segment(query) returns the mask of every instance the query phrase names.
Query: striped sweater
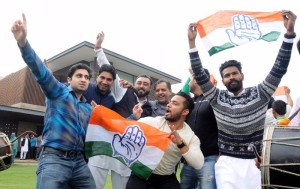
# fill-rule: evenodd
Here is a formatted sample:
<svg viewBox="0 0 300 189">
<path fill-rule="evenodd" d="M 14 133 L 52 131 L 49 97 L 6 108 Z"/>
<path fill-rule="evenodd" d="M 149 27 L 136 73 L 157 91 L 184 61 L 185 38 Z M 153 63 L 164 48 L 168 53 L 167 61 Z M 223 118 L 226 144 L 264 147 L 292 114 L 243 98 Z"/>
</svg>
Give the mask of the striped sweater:
<svg viewBox="0 0 300 189">
<path fill-rule="evenodd" d="M 283 76 L 286 72 L 290 60 L 293 43 L 293 39 L 284 39 L 275 62 L 270 72 L 262 83 L 258 84 L 257 86 L 246 88 L 237 96 L 233 96 L 228 90 L 221 90 L 215 87 L 210 81 L 209 76 L 205 74 L 198 52 L 191 49 L 190 53 L 190 60 L 195 79 L 200 86 L 206 97 L 210 102 L 215 114 L 219 131 L 218 142 L 220 154 L 238 158 L 249 159 L 254 158 L 253 152 L 249 152 L 247 149 L 250 143 L 254 144 L 259 152 L 261 152 L 265 118 L 268 103 L 271 96 L 278 86 Z"/>
</svg>

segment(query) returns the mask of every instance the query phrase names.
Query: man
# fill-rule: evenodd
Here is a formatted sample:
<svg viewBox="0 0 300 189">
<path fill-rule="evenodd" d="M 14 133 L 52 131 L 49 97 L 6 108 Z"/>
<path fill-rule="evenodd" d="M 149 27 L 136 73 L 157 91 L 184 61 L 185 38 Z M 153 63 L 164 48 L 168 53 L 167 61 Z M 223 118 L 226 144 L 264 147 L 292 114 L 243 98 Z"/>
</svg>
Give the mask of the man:
<svg viewBox="0 0 300 189">
<path fill-rule="evenodd" d="M 199 170 L 195 169 L 191 166 L 183 159 L 183 164 L 182 170 L 180 174 L 180 181 L 181 189 L 191 189 L 198 188 L 197 185 L 202 189 L 216 189 L 215 171 L 214 167 L 219 154 L 218 143 L 218 130 L 215 116 L 212 108 L 210 105 L 208 100 L 206 100 L 200 87 L 192 76 L 192 70 L 190 69 L 191 74 L 189 83 L 182 88 L 189 88 L 190 92 L 194 94 L 193 100 L 195 104 L 195 106 L 192 112 L 187 118 L 186 123 L 189 125 L 201 142 L 200 148 L 204 156 L 204 163 L 203 167 Z M 207 69 L 205 69 L 206 74 L 210 75 Z"/>
<path fill-rule="evenodd" d="M 47 68 L 31 47 L 27 39 L 27 24 L 25 15 L 23 13 L 23 21 L 19 20 L 15 21 L 11 29 L 20 49 L 23 58 L 38 82 L 46 97 L 46 107 L 44 128 L 42 136 L 43 139 L 42 144 L 43 148 L 39 160 L 37 170 L 37 180 L 36 189 L 72 188 L 95 189 L 95 184 L 93 178 L 83 156 L 84 150 L 84 145 L 86 130 L 87 129 L 92 108 L 86 101 L 82 95 L 87 88 L 89 83 L 90 73 L 89 67 L 83 64 L 77 64 L 72 66 L 69 71 L 67 79 L 69 86 L 59 82 Z"/>
<path fill-rule="evenodd" d="M 18 151 L 18 140 L 16 140 L 16 136 L 14 132 L 11 134 L 10 140 L 11 142 L 14 141 L 12 144 L 12 163 L 16 162 L 15 161 L 16 156 Z"/>
<path fill-rule="evenodd" d="M 271 97 L 271 98 L 268 105 L 268 109 L 266 113 L 265 126 L 266 127 L 270 126 L 271 124 L 272 126 L 275 121 L 276 123 L 276 120 L 273 115 L 272 110 L 272 105 L 275 100 L 274 97 Z M 287 118 L 290 114 L 293 106 L 293 101 L 290 95 L 290 90 L 287 86 L 286 88 L 284 88 L 287 101 L 286 106 L 286 111 L 285 115 Z"/>
<path fill-rule="evenodd" d="M 203 155 L 199 147 L 200 146 L 200 142 L 198 138 L 191 129 L 188 124 L 185 123 L 185 119 L 193 109 L 194 103 L 190 96 L 182 92 L 179 92 L 174 96 L 168 104 L 166 111 L 165 116 L 149 117 L 142 118 L 137 121 L 142 122 L 159 129 L 159 130 L 170 133 L 170 136 L 172 140 L 163 157 L 159 164 L 152 173 L 148 180 L 144 180 L 131 173 L 130 177 L 126 187 L 128 189 L 138 188 L 139 189 L 146 189 L 150 187 L 152 188 L 159 189 L 169 188 L 176 189 L 180 189 L 180 185 L 176 177 L 175 172 L 175 167 L 183 156 L 191 166 L 196 169 L 200 169 L 203 164 Z"/>
<path fill-rule="evenodd" d="M 98 76 L 95 83 L 89 83 L 88 89 L 83 94 L 85 98 L 86 98 L 88 103 L 91 103 L 93 101 L 97 103 L 95 104 L 102 105 L 108 108 L 112 108 L 115 102 L 114 99 L 113 95 L 111 93 L 111 88 L 115 79 L 116 79 L 116 72 L 113 66 L 109 65 L 104 65 L 100 67 Z"/>
<path fill-rule="evenodd" d="M 154 84 L 155 96 L 156 100 L 154 101 L 149 101 L 151 105 L 152 109 L 152 117 L 161 116 L 163 116 L 165 113 L 166 109 L 166 105 L 168 104 L 172 94 L 171 83 L 168 81 L 161 79 Z"/>
<path fill-rule="evenodd" d="M 27 133 L 25 136 L 21 138 L 21 149 L 20 156 L 20 160 L 25 160 L 27 158 L 27 154 L 29 149 L 29 136 Z"/>
<path fill-rule="evenodd" d="M 36 147 L 37 139 L 35 135 L 34 134 L 30 134 L 30 147 L 31 145 L 30 152 L 30 158 L 35 160 L 36 158 Z"/>
<path fill-rule="evenodd" d="M 144 111 L 143 116 L 148 116 L 152 113 L 151 106 L 148 101 L 147 96 L 149 94 L 151 85 L 151 78 L 145 75 L 139 76 L 137 79 L 134 87 L 125 88 L 121 86 L 120 79 L 117 73 L 114 77 L 114 81 L 112 87 L 112 92 L 114 97 L 115 103 L 113 107 L 105 107 L 111 108 L 115 111 L 121 115 L 126 118 L 132 114 L 132 110 L 134 106 L 138 103 L 140 103 Z M 125 189 L 128 180 L 131 173 L 130 169 L 120 162 L 110 157 L 102 155 L 97 155 L 89 158 L 88 164 L 96 183 L 97 189 L 102 189 L 104 187 L 108 173 L 111 171 L 111 174 L 113 189 Z M 95 52 L 97 52 L 97 61 L 100 68 L 105 67 L 111 66 L 106 58 L 101 45 L 104 39 L 104 33 L 102 32 L 97 35 L 95 46 Z M 128 83 L 122 83 L 125 85 Z M 99 104 L 96 100 L 95 102 Z"/>
<path fill-rule="evenodd" d="M 287 104 L 282 100 L 277 100 L 273 102 L 272 107 L 272 113 L 274 117 L 276 120 L 273 124 L 277 125 L 280 120 L 287 118 L 285 115 L 286 113 L 286 106 Z"/>
<path fill-rule="evenodd" d="M 209 100 L 215 114 L 218 126 L 219 133 L 218 138 L 219 150 L 221 155 L 215 166 L 216 181 L 218 188 L 227 189 L 235 188 L 252 189 L 256 189 L 261 188 L 261 174 L 255 165 L 254 156 L 253 152 L 247 150 L 248 145 L 252 143 L 261 152 L 264 125 L 267 106 L 272 94 L 278 86 L 282 77 L 286 73 L 289 62 L 294 39 L 296 35 L 294 29 L 296 15 L 290 11 L 283 10 L 282 14 L 284 21 L 284 25 L 287 30 L 281 47 L 274 65 L 265 80 L 260 84 L 254 87 L 247 88 L 243 88 L 243 82 L 244 76 L 242 72 L 241 64 L 235 60 L 231 60 L 227 61 L 221 65 L 220 70 L 222 81 L 227 90 L 221 90 L 213 86 L 203 68 L 196 48 L 195 41 L 197 33 L 195 23 L 190 24 L 188 30 L 188 36 L 190 51 L 190 56 L 191 64 L 195 79 L 200 86 L 206 99 Z"/>
<path fill-rule="evenodd" d="M 152 83 L 152 79 L 146 75 L 139 75 L 137 78 L 135 83 L 133 87 L 126 88 L 122 87 L 120 83 L 120 79 L 118 75 L 116 75 L 116 79 L 112 87 L 112 91 L 114 95 L 116 104 L 112 109 L 121 115 L 126 118 L 132 114 L 132 110 L 134 106 L 138 103 L 140 104 L 143 110 L 142 117 L 151 116 L 152 112 L 151 106 L 147 98 L 147 97 L 150 92 L 151 87 Z M 102 43 L 104 39 L 104 33 L 102 32 L 97 35 L 95 46 L 95 51 L 97 54 L 97 62 L 100 67 L 105 64 L 110 64 L 105 55 L 102 47 Z"/>
</svg>

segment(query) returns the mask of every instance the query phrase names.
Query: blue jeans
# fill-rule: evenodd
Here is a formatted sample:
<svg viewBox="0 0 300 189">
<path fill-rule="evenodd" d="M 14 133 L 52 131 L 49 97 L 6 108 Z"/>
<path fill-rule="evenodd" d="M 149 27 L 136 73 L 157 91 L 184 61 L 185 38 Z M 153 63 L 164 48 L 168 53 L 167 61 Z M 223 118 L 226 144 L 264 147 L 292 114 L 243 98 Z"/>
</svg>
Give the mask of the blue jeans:
<svg viewBox="0 0 300 189">
<path fill-rule="evenodd" d="M 181 189 L 196 189 L 194 188 L 201 189 L 216 189 L 215 170 L 215 168 L 214 168 L 217 158 L 218 157 L 215 155 L 209 156 L 205 157 L 205 159 L 203 167 L 199 170 L 194 169 L 193 167 L 185 163 L 180 174 L 181 183 L 180 181 L 180 183 Z"/>
<path fill-rule="evenodd" d="M 71 188 L 82 189 L 96 189 L 96 186 L 94 180 L 85 160 L 82 154 L 75 157 L 67 157 L 63 155 L 57 154 L 53 152 L 42 151 L 38 161 L 37 174 L 37 180 L 36 189 L 67 189 Z"/>
</svg>

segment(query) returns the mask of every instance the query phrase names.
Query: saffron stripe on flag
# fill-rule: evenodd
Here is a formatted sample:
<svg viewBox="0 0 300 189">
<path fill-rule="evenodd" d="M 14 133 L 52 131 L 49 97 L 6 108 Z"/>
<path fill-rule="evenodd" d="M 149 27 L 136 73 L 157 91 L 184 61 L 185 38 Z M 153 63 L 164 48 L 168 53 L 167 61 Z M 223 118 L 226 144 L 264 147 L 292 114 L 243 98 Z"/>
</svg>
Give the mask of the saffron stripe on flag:
<svg viewBox="0 0 300 189">
<path fill-rule="evenodd" d="M 269 22 L 282 21 L 283 21 L 283 19 L 280 11 L 268 12 L 254 12 L 240 11 L 232 10 L 230 11 L 219 11 L 216 13 L 208 17 L 198 21 L 197 23 L 197 27 L 199 34 L 201 38 L 206 36 L 206 35 L 219 28 L 226 28 L 232 26 L 232 16 L 239 14 L 248 15 L 256 19 L 261 23 Z"/>
<path fill-rule="evenodd" d="M 90 123 L 89 127 L 89 131 L 86 136 L 86 143 L 89 143 L 90 147 L 91 148 L 88 149 L 92 151 L 86 151 L 86 155 L 88 158 L 95 155 L 109 155 L 107 154 L 103 154 L 97 152 L 99 152 L 97 149 L 101 143 L 98 143 L 100 139 L 102 141 L 100 142 L 111 143 L 112 140 L 113 142 L 113 135 L 118 133 L 109 132 L 102 127 L 100 127 L 96 125 L 91 125 Z M 160 160 L 164 153 L 165 152 L 155 146 L 151 146 L 145 145 L 141 154 L 139 158 L 138 157 L 139 161 L 145 164 L 147 163 L 149 168 L 155 169 L 157 165 L 153 162 L 161 161 Z M 92 144 L 96 144 L 93 147 Z M 93 151 L 91 150 L 95 150 L 95 152 Z M 155 153 L 151 153 L 152 152 L 156 152 Z M 146 153 L 149 152 L 151 152 L 150 153 Z M 147 154 L 147 156 L 144 155 Z"/>
<path fill-rule="evenodd" d="M 156 128 L 141 122 L 129 120 L 125 119 L 115 112 L 103 106 L 97 106 L 92 113 L 86 136 L 85 145 L 86 154 L 88 158 L 93 156 L 104 155 L 116 159 L 128 167 L 138 176 L 143 179 L 148 179 L 152 172 L 158 165 L 171 141 L 168 137 L 168 133 L 163 132 Z"/>
<path fill-rule="evenodd" d="M 281 14 L 279 11 L 271 12 L 256 12 L 234 11 L 220 11 L 208 17 L 197 22 L 197 30 L 205 47 L 208 52 L 210 56 L 219 52 L 254 41 L 263 40 L 269 42 L 276 41 L 280 35 L 283 26 L 282 21 L 283 19 Z"/>
<path fill-rule="evenodd" d="M 103 106 L 100 106 L 94 109 L 90 119 L 90 124 L 97 125 L 102 127 L 109 131 L 113 132 L 122 133 L 126 130 L 127 126 L 132 125 L 138 125 L 143 131 L 147 139 L 147 141 L 146 145 L 151 146 L 155 144 L 156 147 L 159 148 L 164 151 L 167 147 L 170 141 L 171 140 L 167 138 L 168 134 L 168 133 L 160 131 L 158 129 L 148 125 L 147 124 L 132 120 L 129 120 L 125 119 L 121 116 L 115 112 Z M 161 137 L 166 138 L 163 141 Z M 155 137 L 147 137 L 149 136 L 157 136 Z"/>
</svg>

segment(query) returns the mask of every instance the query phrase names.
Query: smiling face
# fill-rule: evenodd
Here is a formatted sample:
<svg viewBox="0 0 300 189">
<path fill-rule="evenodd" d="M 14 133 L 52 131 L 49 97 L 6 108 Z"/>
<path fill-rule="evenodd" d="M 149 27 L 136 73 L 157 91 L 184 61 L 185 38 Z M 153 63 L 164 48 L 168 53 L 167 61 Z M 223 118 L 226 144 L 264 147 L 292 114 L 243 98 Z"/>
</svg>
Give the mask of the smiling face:
<svg viewBox="0 0 300 189">
<path fill-rule="evenodd" d="M 111 89 L 113 82 L 113 77 L 111 73 L 104 71 L 100 73 L 96 80 L 98 89 L 100 92 L 100 93 L 104 94 Z"/>
<path fill-rule="evenodd" d="M 151 83 L 150 79 L 145 77 L 139 77 L 136 81 L 134 87 L 135 90 L 138 97 L 144 97 L 148 95 L 150 93 Z"/>
<path fill-rule="evenodd" d="M 235 94 L 236 95 L 243 90 L 243 83 L 244 77 L 242 73 L 241 74 L 237 67 L 233 66 L 230 66 L 226 68 L 222 71 L 223 78 L 222 81 L 225 86 L 226 86 L 227 90 Z"/>
<path fill-rule="evenodd" d="M 169 101 L 172 94 L 172 91 L 170 90 L 165 82 L 162 82 L 158 84 L 155 87 L 155 93 L 156 101 L 157 99 L 160 104 L 167 104 Z"/>
</svg>

